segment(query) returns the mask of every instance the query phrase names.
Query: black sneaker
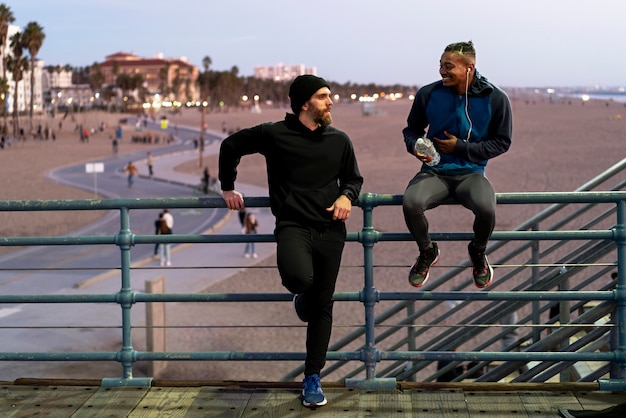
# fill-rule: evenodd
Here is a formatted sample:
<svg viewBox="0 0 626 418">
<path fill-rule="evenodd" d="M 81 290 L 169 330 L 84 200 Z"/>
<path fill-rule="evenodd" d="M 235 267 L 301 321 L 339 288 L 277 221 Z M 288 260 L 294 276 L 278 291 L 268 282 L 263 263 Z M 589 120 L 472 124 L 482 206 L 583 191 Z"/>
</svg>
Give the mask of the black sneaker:
<svg viewBox="0 0 626 418">
<path fill-rule="evenodd" d="M 408 278 L 410 284 L 414 287 L 418 288 L 424 285 L 428 279 L 430 267 L 438 262 L 440 253 L 436 242 L 432 242 L 432 248 L 421 252 L 415 263 L 410 270 Z"/>
<path fill-rule="evenodd" d="M 474 282 L 477 288 L 481 289 L 490 285 L 493 279 L 493 269 L 489 263 L 484 250 L 478 249 L 472 241 L 468 246 L 468 252 L 473 265 L 472 273 Z"/>
<path fill-rule="evenodd" d="M 295 311 L 299 319 L 303 322 L 308 322 L 309 318 L 306 312 L 306 310 L 303 304 L 303 295 L 301 294 L 295 294 L 293 299 L 293 303 Z"/>
</svg>

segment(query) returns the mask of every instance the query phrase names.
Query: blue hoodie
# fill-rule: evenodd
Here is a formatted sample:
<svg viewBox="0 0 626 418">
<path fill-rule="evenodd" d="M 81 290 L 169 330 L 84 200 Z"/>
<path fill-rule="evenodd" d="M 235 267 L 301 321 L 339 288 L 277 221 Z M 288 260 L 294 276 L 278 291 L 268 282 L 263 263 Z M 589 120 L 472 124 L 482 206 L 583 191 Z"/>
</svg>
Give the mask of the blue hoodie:
<svg viewBox="0 0 626 418">
<path fill-rule="evenodd" d="M 453 88 L 444 86 L 441 80 L 420 88 L 417 93 L 407 120 L 407 126 L 403 131 L 404 140 L 408 152 L 413 155 L 416 140 L 421 137 L 447 139 L 444 130 L 458 138 L 454 152 L 450 154 L 441 153 L 441 161 L 435 166 L 422 165 L 421 172 L 431 172 L 441 175 L 463 175 L 477 172 L 484 173 L 487 161 L 507 151 L 511 145 L 512 127 L 512 110 L 506 93 L 491 83 L 476 71 L 467 93 L 469 121 L 466 114 L 466 96 L 457 94 Z"/>
</svg>

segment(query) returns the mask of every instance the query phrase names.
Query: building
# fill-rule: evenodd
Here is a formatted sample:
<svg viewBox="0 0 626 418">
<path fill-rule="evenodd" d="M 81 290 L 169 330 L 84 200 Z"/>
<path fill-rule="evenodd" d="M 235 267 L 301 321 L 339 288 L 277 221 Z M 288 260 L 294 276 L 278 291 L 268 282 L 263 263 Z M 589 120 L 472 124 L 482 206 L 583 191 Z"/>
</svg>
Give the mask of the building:
<svg viewBox="0 0 626 418">
<path fill-rule="evenodd" d="M 13 79 L 13 74 L 9 71 L 6 72 L 8 86 L 7 107 L 7 111 L 10 115 L 13 112 L 15 95 L 17 95 L 17 110 L 21 113 L 28 112 L 30 108 L 31 84 L 31 69 L 24 71 L 22 79 L 16 84 Z M 34 113 L 41 113 L 43 109 L 42 76 L 44 62 L 41 60 L 35 60 L 34 77 L 33 104 Z M 16 33 L 21 32 L 21 27 L 9 24 L 7 40 L 7 45 L 2 46 L 4 49 L 4 56 L 11 56 L 10 39 Z M 24 51 L 24 59 L 29 60 L 28 51 Z M 3 64 L 0 59 L 0 77 L 1 77 Z"/>
<path fill-rule="evenodd" d="M 183 102 L 194 101 L 199 97 L 198 88 L 196 84 L 199 72 L 198 67 L 191 65 L 185 57 L 171 58 L 165 58 L 160 54 L 153 58 L 143 58 L 131 53 L 119 52 L 106 56 L 104 62 L 97 64 L 103 76 L 105 86 L 115 85 L 120 74 L 135 75 L 141 75 L 143 82 L 143 87 L 152 95 L 158 94 L 161 98 Z"/>
<path fill-rule="evenodd" d="M 53 89 L 63 88 L 67 88 L 72 86 L 72 71 L 71 69 L 59 66 L 46 66 L 42 75 L 42 88 L 44 92 Z"/>
<path fill-rule="evenodd" d="M 307 67 L 303 64 L 291 65 L 285 65 L 279 62 L 277 65 L 271 66 L 256 66 L 254 69 L 254 77 L 261 79 L 270 79 L 276 81 L 291 81 L 300 75 L 307 74 L 317 75 L 317 71 L 316 67 Z"/>
</svg>

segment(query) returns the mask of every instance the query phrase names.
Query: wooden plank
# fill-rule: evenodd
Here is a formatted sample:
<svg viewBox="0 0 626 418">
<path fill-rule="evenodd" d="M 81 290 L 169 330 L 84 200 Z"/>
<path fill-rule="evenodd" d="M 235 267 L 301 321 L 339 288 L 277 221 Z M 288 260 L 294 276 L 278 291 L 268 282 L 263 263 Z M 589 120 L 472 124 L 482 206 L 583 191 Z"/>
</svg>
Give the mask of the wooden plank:
<svg viewBox="0 0 626 418">
<path fill-rule="evenodd" d="M 575 393 L 576 396 L 582 408 L 578 409 L 593 410 L 601 410 L 626 402 L 626 393 L 620 392 L 609 392 L 594 391 L 590 392 L 585 392 Z"/>
<path fill-rule="evenodd" d="M 525 391 L 521 392 L 517 392 L 525 408 L 528 415 L 534 417 L 553 417 L 558 415 L 558 408 L 564 408 L 581 409 L 579 402 L 572 392 L 568 391 L 555 392 L 551 391 Z"/>
<path fill-rule="evenodd" d="M 248 403 L 243 412 L 243 417 L 292 418 L 300 417 L 303 407 L 299 398 L 300 391 L 296 390 L 264 390 L 252 392 Z"/>
<path fill-rule="evenodd" d="M 271 387 L 196 386 L 192 387 L 177 386 L 144 388 L 129 387 L 105 388 L 98 386 L 54 386 L 6 384 L 0 387 L 0 417 L 15 418 L 42 416 L 58 418 L 138 417 L 142 418 L 181 417 L 189 418 L 202 417 L 236 418 L 243 417 L 331 417 L 400 417 L 417 416 L 421 418 L 461 418 L 495 416 L 534 417 L 556 417 L 558 408 L 597 411 L 626 402 L 626 393 L 620 392 L 553 390 L 499 391 L 464 390 L 460 388 L 432 389 L 403 388 L 397 391 L 367 391 L 339 386 L 324 387 L 328 405 L 314 409 L 302 407 L 299 397 L 299 389 L 293 386 Z"/>
<path fill-rule="evenodd" d="M 91 418 L 118 417 L 126 417 L 132 412 L 149 390 L 149 388 L 143 387 L 132 387 L 104 388 L 100 387 L 82 406 L 71 418 L 78 418 L 87 417 Z"/>
<path fill-rule="evenodd" d="M 489 416 L 513 416 L 520 417 L 528 416 L 525 407 L 518 394 L 514 392 L 502 392 L 498 393 L 488 392 L 465 391 L 465 399 L 468 412 L 470 417 Z"/>
<path fill-rule="evenodd" d="M 135 408 L 128 416 L 130 418 L 151 418 L 174 417 L 185 417 L 193 405 L 198 393 L 200 392 L 200 388 L 169 388 L 153 387 L 148 391 Z"/>
<path fill-rule="evenodd" d="M 40 388 L 7 385 L 0 387 L 0 416 L 5 417 L 14 417 L 27 416 L 24 411 L 35 405 L 39 404 L 49 396 L 46 390 L 40 390 Z"/>
<path fill-rule="evenodd" d="M 462 390 L 458 389 L 443 389 L 439 390 L 410 390 L 410 394 L 412 405 L 412 409 L 415 416 L 423 417 L 460 418 L 465 418 L 469 417 L 465 403 L 465 396 Z"/>
<path fill-rule="evenodd" d="M 400 392 L 395 390 L 393 391 L 362 391 L 359 397 L 359 406 L 360 416 L 365 417 L 404 417 L 408 418 L 413 416 L 411 397 Z"/>
<path fill-rule="evenodd" d="M 362 392 L 357 388 L 323 388 L 328 404 L 320 409 L 319 410 L 323 412 L 324 416 L 348 418 L 359 417 L 359 399 Z M 314 416 L 314 410 L 303 412 L 302 417 Z"/>
<path fill-rule="evenodd" d="M 75 413 L 81 406 L 93 393 L 96 388 L 90 387 L 49 387 L 27 386 L 12 386 L 8 385 L 2 387 L 0 393 L 0 416 L 8 418 L 11 417 L 30 417 L 40 415 L 55 418 L 65 418 Z"/>
<path fill-rule="evenodd" d="M 214 387 L 201 387 L 195 398 L 190 410 L 188 417 L 198 416 L 199 417 L 214 417 L 216 418 L 241 417 L 253 391 L 248 391 L 237 389 L 235 390 L 226 388 Z"/>
</svg>

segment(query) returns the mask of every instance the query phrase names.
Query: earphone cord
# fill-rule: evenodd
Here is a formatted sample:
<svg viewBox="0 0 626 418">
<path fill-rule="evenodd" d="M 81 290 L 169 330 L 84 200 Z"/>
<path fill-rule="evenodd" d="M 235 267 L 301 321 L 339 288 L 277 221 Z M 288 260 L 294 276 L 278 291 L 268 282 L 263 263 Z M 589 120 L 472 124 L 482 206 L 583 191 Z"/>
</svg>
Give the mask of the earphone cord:
<svg viewBox="0 0 626 418">
<path fill-rule="evenodd" d="M 469 69 L 466 78 L 466 82 L 465 103 L 465 113 L 466 117 L 469 122 L 469 127 L 466 140 L 467 141 L 469 142 L 473 125 L 473 123 L 469 115 L 469 101 L 468 97 L 469 77 Z"/>
</svg>

